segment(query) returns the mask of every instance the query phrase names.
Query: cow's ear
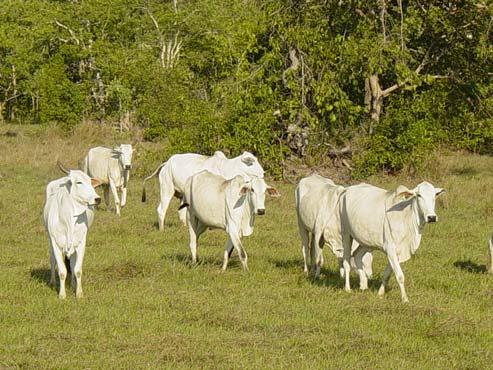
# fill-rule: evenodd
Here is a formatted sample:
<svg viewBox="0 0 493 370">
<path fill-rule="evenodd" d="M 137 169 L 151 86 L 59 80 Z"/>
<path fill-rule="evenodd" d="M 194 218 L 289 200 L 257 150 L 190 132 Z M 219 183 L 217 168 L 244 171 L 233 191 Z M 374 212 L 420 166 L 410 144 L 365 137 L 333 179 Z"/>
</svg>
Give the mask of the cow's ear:
<svg viewBox="0 0 493 370">
<path fill-rule="evenodd" d="M 64 184 L 64 185 L 67 189 L 68 192 L 71 193 L 73 183 L 73 179 L 69 176 L 67 180 Z"/>
<path fill-rule="evenodd" d="M 92 178 L 91 179 L 91 184 L 93 188 L 95 188 L 100 185 L 101 185 L 101 182 L 99 180 Z"/>
<path fill-rule="evenodd" d="M 399 197 L 404 197 L 406 200 L 412 198 L 410 197 L 414 197 L 416 194 L 415 192 L 408 189 L 407 187 L 401 185 L 397 188 L 396 192 L 396 196 Z"/>
<path fill-rule="evenodd" d="M 239 195 L 241 196 L 245 196 L 248 192 L 250 189 L 251 188 L 247 185 L 243 185 L 240 190 Z"/>
<path fill-rule="evenodd" d="M 247 154 L 242 156 L 241 161 L 247 165 L 248 166 L 250 166 L 254 164 L 255 160 L 255 158 L 250 155 Z"/>
<path fill-rule="evenodd" d="M 267 186 L 266 191 L 269 196 L 274 197 L 280 197 L 281 195 L 279 191 L 275 188 L 271 186 Z"/>
<path fill-rule="evenodd" d="M 445 192 L 445 189 L 441 188 L 435 188 L 435 197 L 437 197 Z"/>
</svg>

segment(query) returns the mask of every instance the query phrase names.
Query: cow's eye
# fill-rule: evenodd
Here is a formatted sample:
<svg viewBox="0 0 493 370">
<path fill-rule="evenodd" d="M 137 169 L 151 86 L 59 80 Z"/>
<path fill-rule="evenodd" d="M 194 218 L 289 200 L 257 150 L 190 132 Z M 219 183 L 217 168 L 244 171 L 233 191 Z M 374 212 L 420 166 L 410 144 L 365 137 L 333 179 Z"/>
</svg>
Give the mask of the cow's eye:
<svg viewBox="0 0 493 370">
<path fill-rule="evenodd" d="M 253 194 L 255 192 L 253 188 L 252 187 L 251 191 Z"/>
<path fill-rule="evenodd" d="M 82 185 L 82 182 L 81 181 L 77 181 L 76 184 L 78 185 Z"/>
</svg>

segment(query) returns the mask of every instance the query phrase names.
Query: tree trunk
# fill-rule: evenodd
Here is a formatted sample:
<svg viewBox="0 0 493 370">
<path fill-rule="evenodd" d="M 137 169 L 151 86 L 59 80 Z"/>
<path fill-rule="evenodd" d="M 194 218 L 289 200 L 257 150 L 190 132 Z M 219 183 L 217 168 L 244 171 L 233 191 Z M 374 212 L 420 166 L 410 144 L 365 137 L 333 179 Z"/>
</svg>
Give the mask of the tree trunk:
<svg viewBox="0 0 493 370">
<path fill-rule="evenodd" d="M 365 80 L 365 104 L 370 114 L 371 119 L 372 123 L 378 123 L 383 107 L 383 96 L 379 81 L 378 76 L 374 74 Z M 369 130 L 371 135 L 373 131 L 373 126 L 371 123 Z"/>
</svg>

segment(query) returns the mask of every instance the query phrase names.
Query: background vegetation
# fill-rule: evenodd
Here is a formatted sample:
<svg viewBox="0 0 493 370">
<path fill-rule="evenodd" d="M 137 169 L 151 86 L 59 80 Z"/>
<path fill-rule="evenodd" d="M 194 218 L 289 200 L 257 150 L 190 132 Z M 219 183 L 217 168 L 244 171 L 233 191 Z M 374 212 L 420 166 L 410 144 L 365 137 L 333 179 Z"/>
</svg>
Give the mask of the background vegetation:
<svg viewBox="0 0 493 370">
<path fill-rule="evenodd" d="M 103 0 L 3 0 L 0 15 L 0 121 L 47 124 L 54 123 L 70 130 L 86 120 L 118 125 L 123 131 L 135 126 L 143 129 L 146 140 L 166 140 L 168 152 L 189 151 L 208 153 L 221 149 L 231 156 L 249 148 L 275 174 L 280 174 L 282 161 L 291 156 L 311 158 L 323 163 L 329 150 L 349 145 L 353 154 L 354 176 L 365 176 L 380 170 L 395 172 L 408 165 L 418 168 L 433 149 L 440 145 L 485 153 L 493 152 L 493 49 L 492 34 L 493 4 L 480 0 L 449 1 L 329 0 Z"/>
<path fill-rule="evenodd" d="M 91 145 L 110 145 L 125 140 L 127 134 L 113 136 L 110 129 L 86 125 L 77 127 L 68 135 L 52 128 L 7 125 L 0 128 L 0 152 L 9 154 L 0 156 L 0 368 L 53 369 L 121 368 L 142 369 L 170 368 L 251 369 L 333 369 L 350 368 L 395 369 L 488 369 L 493 361 L 492 276 L 486 275 L 487 241 L 493 222 L 492 156 L 445 154 L 433 162 L 433 166 L 425 170 L 426 179 L 448 191 L 437 202 L 438 223 L 426 226 L 417 255 L 403 265 L 410 304 L 401 304 L 399 290 L 394 278 L 390 279 L 390 290 L 384 300 L 377 297 L 380 275 L 385 265 L 385 255 L 375 252 L 374 274 L 369 291 L 346 293 L 333 256 L 325 251 L 326 263 L 319 281 L 304 277 L 294 206 L 294 185 L 269 181 L 281 191 L 281 198 L 267 200 L 265 216 L 257 217 L 254 233 L 243 241 L 249 257 L 250 273 L 243 273 L 235 253 L 225 274 L 220 272 L 225 234 L 219 231 L 207 231 L 199 241 L 199 265 L 190 265 L 187 229 L 178 222 L 175 200 L 169 209 L 165 233 L 156 229 L 157 183 L 148 184 L 148 204 L 140 203 L 141 177 L 131 174 L 128 202 L 120 218 L 101 207 L 89 232 L 83 274 L 85 298 L 77 301 L 70 289 L 66 301 L 58 300 L 56 288 L 49 287 L 48 245 L 42 222 L 45 183 L 62 175 L 55 165 L 57 156 L 72 168 Z M 391 189 L 402 183 L 411 188 L 421 180 L 401 176 L 377 176 L 369 178 L 369 182 Z M 142 168 L 144 158 L 137 156 L 134 163 L 135 169 Z M 353 278 L 352 287 L 357 287 L 357 279 Z"/>
</svg>

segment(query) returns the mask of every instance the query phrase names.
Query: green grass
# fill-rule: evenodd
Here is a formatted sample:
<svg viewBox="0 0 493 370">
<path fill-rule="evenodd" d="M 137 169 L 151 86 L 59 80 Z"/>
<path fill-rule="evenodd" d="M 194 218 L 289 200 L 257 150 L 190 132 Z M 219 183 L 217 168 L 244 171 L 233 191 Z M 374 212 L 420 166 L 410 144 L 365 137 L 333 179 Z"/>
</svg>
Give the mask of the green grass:
<svg viewBox="0 0 493 370">
<path fill-rule="evenodd" d="M 89 233 L 83 278 L 85 298 L 77 301 L 71 289 L 65 302 L 58 299 L 56 290 L 48 285 L 49 269 L 47 242 L 41 218 L 45 183 L 60 176 L 54 165 L 58 156 L 72 167 L 89 146 L 119 140 L 109 135 L 94 138 L 98 131 L 64 136 L 55 131 L 32 127 L 3 126 L 0 132 L 0 368 L 379 368 L 490 368 L 493 361 L 493 277 L 485 273 L 487 257 L 486 241 L 493 225 L 493 158 L 459 154 L 444 154 L 433 162 L 426 179 L 448 191 L 437 203 L 438 224 L 427 226 L 417 255 L 403 266 L 410 303 L 401 305 L 399 290 L 393 277 L 386 298 L 380 300 L 376 294 L 385 261 L 383 253 L 375 253 L 374 275 L 368 292 L 345 293 L 337 273 L 335 258 L 326 252 L 326 264 L 318 281 L 304 278 L 294 207 L 294 185 L 274 183 L 282 194 L 281 198 L 268 200 L 266 217 L 257 217 L 254 234 L 243 241 L 249 257 L 250 273 L 243 273 L 236 255 L 225 273 L 220 272 L 225 235 L 219 231 L 207 231 L 199 242 L 199 265 L 190 265 L 187 229 L 179 223 L 176 210 L 178 203 L 174 200 L 168 212 L 165 233 L 156 229 L 157 182 L 153 180 L 149 185 L 148 204 L 140 203 L 141 178 L 131 178 L 128 203 L 120 218 L 104 209 L 97 212 L 94 224 Z M 389 188 L 401 183 L 411 187 L 422 179 L 375 176 L 369 182 Z M 135 166 L 143 167 L 137 154 Z M 159 163 L 146 164 L 151 170 Z M 353 276 L 352 285 L 356 288 L 357 279 Z"/>
</svg>

